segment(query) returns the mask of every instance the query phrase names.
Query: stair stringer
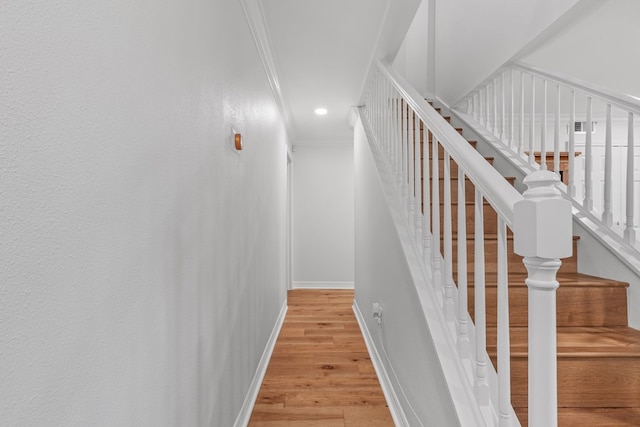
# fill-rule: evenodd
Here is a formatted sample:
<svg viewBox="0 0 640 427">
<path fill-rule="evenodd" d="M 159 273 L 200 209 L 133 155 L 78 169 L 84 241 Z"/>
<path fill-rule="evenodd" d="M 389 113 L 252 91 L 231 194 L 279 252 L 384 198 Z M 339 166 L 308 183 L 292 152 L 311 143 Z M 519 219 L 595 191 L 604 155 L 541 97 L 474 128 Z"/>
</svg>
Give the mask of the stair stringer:
<svg viewBox="0 0 640 427">
<path fill-rule="evenodd" d="M 446 380 L 449 394 L 454 405 L 461 426 L 498 426 L 497 405 L 492 404 L 481 406 L 476 399 L 473 387 L 473 368 L 471 359 L 464 359 L 459 355 L 454 338 L 456 334 L 455 324 L 446 320 L 442 308 L 442 295 L 435 291 L 433 285 L 433 271 L 422 261 L 422 252 L 414 238 L 407 218 L 402 208 L 404 201 L 398 190 L 395 176 L 392 174 L 377 147 L 374 136 L 363 120 L 356 127 L 356 134 L 360 126 L 365 136 L 367 148 L 375 164 L 381 188 L 399 240 L 409 269 L 423 318 L 424 324 L 432 338 L 442 372 Z M 393 361 L 387 356 L 385 348 L 373 340 L 367 343 L 374 347 L 381 359 L 373 363 L 377 366 L 392 372 L 385 372 L 383 376 L 389 378 L 397 377 L 393 371 Z M 489 363 L 489 380 L 492 392 L 489 402 L 497 402 L 497 373 Z M 360 322 L 364 335 L 372 337 L 377 335 L 373 322 Z M 359 282 L 356 274 L 356 304 L 361 309 L 367 306 L 359 300 Z M 473 324 L 469 318 L 469 337 L 474 349 L 475 336 Z M 401 388 L 395 391 L 395 395 L 402 396 L 402 386 L 396 380 L 395 384 L 386 384 L 387 388 Z M 513 426 L 521 425 L 512 409 Z M 457 292 L 454 288 L 454 301 L 457 301 Z M 356 153 L 358 149 L 358 140 L 356 136 Z"/>
<path fill-rule="evenodd" d="M 594 215 L 583 210 L 577 201 L 567 198 L 573 205 L 573 234 L 580 237 L 578 244 L 578 272 L 598 277 L 605 277 L 629 283 L 628 298 L 628 306 L 629 326 L 636 329 L 640 329 L 640 252 L 623 242 L 621 238 L 606 228 L 599 225 L 599 221 Z M 464 112 L 456 109 L 451 109 L 444 105 L 439 105 L 447 115 L 451 115 L 456 122 L 456 126 L 464 129 L 465 135 L 478 141 L 477 149 L 482 155 L 494 157 L 494 167 L 504 176 L 512 176 L 516 178 L 515 187 L 522 193 L 526 188 L 522 181 L 526 175 L 538 169 L 537 164 L 533 167 L 524 159 L 511 151 L 501 140 L 483 127 L 470 116 Z M 560 182 L 559 186 L 563 187 L 562 192 L 566 195 L 566 186 Z"/>
</svg>

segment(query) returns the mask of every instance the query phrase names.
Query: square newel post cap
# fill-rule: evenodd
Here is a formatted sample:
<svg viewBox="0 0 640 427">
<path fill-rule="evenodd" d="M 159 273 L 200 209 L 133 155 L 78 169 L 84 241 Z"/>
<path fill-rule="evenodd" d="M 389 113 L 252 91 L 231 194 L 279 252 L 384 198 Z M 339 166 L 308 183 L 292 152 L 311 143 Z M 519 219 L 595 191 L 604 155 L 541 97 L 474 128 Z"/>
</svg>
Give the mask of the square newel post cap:
<svg viewBox="0 0 640 427">
<path fill-rule="evenodd" d="M 539 170 L 528 175 L 523 182 L 529 187 L 523 194 L 524 199 L 515 204 L 513 225 L 514 239 L 514 252 L 525 257 L 536 257 L 552 259 L 559 258 L 566 258 L 572 256 L 572 215 L 570 202 L 563 198 L 556 185 L 560 180 L 557 174 L 547 170 Z"/>
</svg>

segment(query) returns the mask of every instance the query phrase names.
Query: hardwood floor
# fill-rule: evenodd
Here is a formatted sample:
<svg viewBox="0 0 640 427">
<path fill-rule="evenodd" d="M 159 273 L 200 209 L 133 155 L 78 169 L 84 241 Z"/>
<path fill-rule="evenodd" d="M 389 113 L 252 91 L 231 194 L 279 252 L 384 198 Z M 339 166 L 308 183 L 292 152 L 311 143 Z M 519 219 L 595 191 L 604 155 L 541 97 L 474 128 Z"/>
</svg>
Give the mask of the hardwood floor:
<svg viewBox="0 0 640 427">
<path fill-rule="evenodd" d="M 288 311 L 255 405 L 249 426 L 320 426 L 325 427 L 394 426 L 393 422 L 358 325 L 352 310 L 353 290 L 293 290 L 288 293 Z"/>
</svg>

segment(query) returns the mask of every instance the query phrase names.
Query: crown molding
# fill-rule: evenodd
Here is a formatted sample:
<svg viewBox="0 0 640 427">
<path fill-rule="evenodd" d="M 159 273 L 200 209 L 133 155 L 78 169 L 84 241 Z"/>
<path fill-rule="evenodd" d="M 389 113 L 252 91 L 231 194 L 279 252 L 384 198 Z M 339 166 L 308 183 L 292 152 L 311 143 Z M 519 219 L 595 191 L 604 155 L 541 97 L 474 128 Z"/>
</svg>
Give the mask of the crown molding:
<svg viewBox="0 0 640 427">
<path fill-rule="evenodd" d="M 291 110 L 282 89 L 279 69 L 274 54 L 261 0 L 240 0 L 248 24 L 253 37 L 270 86 L 283 121 L 290 141 L 296 141 Z"/>
</svg>

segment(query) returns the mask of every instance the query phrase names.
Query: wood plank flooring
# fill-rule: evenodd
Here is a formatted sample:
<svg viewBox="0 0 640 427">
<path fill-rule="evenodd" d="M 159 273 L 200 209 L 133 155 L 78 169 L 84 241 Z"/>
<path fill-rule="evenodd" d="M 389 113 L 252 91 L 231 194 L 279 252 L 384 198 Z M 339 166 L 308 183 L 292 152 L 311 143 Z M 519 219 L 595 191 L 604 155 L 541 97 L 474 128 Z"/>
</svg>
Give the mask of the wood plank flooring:
<svg viewBox="0 0 640 427">
<path fill-rule="evenodd" d="M 327 427 L 394 426 L 393 422 L 358 325 L 352 310 L 353 290 L 293 290 L 288 293 L 288 311 L 255 405 L 249 425 L 253 427 L 266 426 L 318 426 Z"/>
</svg>

